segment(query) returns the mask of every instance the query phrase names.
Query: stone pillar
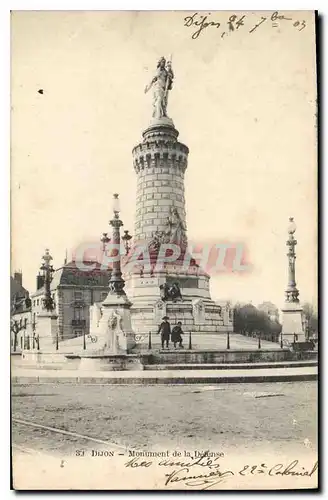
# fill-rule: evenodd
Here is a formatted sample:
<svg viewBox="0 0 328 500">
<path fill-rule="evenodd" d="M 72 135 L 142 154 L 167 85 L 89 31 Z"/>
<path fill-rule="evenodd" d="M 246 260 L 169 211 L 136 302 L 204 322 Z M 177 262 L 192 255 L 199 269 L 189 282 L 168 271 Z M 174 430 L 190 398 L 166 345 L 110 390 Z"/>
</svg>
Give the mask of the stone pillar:
<svg viewBox="0 0 328 500">
<path fill-rule="evenodd" d="M 40 351 L 45 352 L 49 351 L 53 351 L 56 347 L 57 338 L 59 335 L 58 324 L 57 320 L 58 318 L 57 314 L 48 311 L 44 311 L 39 314 L 37 318 L 36 325 L 35 337 L 39 339 L 39 343 Z M 37 348 L 35 345 L 35 351 Z"/>
<path fill-rule="evenodd" d="M 286 297 L 285 304 L 282 310 L 283 315 L 282 320 L 282 338 L 292 343 L 296 340 L 298 342 L 305 342 L 305 336 L 304 327 L 302 319 L 302 308 L 299 302 L 299 292 L 296 286 L 296 271 L 295 267 L 296 255 L 295 248 L 297 244 L 297 240 L 293 237 L 296 230 L 296 226 L 292 216 L 289 220 L 289 225 L 288 232 L 289 236 L 286 243 L 288 250 L 287 256 L 288 258 L 288 285 L 286 291 Z"/>
<path fill-rule="evenodd" d="M 183 224 L 186 229 L 186 218 L 184 188 L 184 174 L 186 170 L 189 150 L 187 146 L 177 141 L 179 132 L 173 126 L 155 122 L 143 132 L 143 141 L 133 149 L 133 164 L 138 177 L 137 182 L 137 199 L 134 237 L 136 241 L 145 240 L 151 240 L 156 232 L 165 232 L 167 228 L 167 222 L 172 207 L 176 208 Z"/>
</svg>

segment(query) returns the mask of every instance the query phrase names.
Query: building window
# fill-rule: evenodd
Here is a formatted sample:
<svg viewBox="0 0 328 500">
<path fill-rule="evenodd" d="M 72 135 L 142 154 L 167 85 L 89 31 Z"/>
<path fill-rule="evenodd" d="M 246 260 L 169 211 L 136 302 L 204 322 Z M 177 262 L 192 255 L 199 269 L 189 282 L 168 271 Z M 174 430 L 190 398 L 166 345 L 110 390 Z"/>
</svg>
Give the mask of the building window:
<svg viewBox="0 0 328 500">
<path fill-rule="evenodd" d="M 82 300 L 83 296 L 82 291 L 75 291 L 74 294 L 74 299 L 77 300 Z"/>
<path fill-rule="evenodd" d="M 82 331 L 80 330 L 74 330 L 74 336 L 77 337 L 81 336 L 82 335 Z"/>
<path fill-rule="evenodd" d="M 83 320 L 84 318 L 84 312 L 83 308 L 77 307 L 75 308 L 74 309 L 74 320 Z"/>
<path fill-rule="evenodd" d="M 37 299 L 37 306 L 39 306 L 39 299 Z"/>
<path fill-rule="evenodd" d="M 33 302 L 33 306 L 37 305 L 36 304 L 36 300 L 34 298 Z"/>
</svg>

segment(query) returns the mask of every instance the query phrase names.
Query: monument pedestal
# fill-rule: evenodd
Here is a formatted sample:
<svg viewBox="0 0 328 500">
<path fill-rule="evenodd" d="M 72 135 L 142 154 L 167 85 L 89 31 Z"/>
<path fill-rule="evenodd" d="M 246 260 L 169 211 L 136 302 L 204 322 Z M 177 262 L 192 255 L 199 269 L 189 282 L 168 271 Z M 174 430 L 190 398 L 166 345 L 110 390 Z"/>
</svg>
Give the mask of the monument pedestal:
<svg viewBox="0 0 328 500">
<path fill-rule="evenodd" d="M 138 344 L 145 346 L 148 342 L 149 330 L 155 335 L 164 315 L 168 316 L 172 327 L 181 321 L 183 331 L 199 335 L 201 344 L 201 336 L 208 334 L 220 334 L 233 331 L 233 321 L 232 310 L 226 302 L 216 303 L 211 298 L 209 290 L 209 277 L 195 266 L 190 266 L 187 271 L 180 270 L 178 265 L 175 265 L 173 270 L 167 265 L 164 272 L 145 273 L 141 276 L 135 272 L 125 276 L 127 292 L 133 303 L 131 310 L 132 325 L 137 337 Z M 182 299 L 170 300 L 163 300 L 160 295 L 160 287 L 164 284 L 178 283 Z"/>
<path fill-rule="evenodd" d="M 35 337 L 34 345 L 34 349 L 24 350 L 22 354 L 22 358 L 26 364 L 27 363 L 40 366 L 44 364 L 54 364 L 63 362 L 64 358 L 60 350 L 56 351 L 56 345 L 59 333 L 57 320 L 58 316 L 55 312 L 44 311 L 39 314 L 36 324 Z"/>
<path fill-rule="evenodd" d="M 128 353 L 135 345 L 135 338 L 131 323 L 131 314 L 130 309 L 132 304 L 131 303 L 125 294 L 109 293 L 102 305 L 102 315 L 99 324 L 98 331 L 94 332 L 105 340 L 104 346 L 102 350 L 102 354 L 117 354 Z"/>
<path fill-rule="evenodd" d="M 131 354 L 110 354 L 88 355 L 79 355 L 81 356 L 67 355 L 66 357 L 69 361 L 75 358 L 79 359 L 78 369 L 81 371 L 136 371 L 143 370 L 146 363 L 145 358 L 139 355 Z"/>
<path fill-rule="evenodd" d="M 114 293 L 110 292 L 101 306 L 101 315 L 98 326 L 95 328 L 96 317 L 91 334 L 97 336 L 100 340 L 101 346 L 89 353 L 83 354 L 68 354 L 66 357 L 68 368 L 75 369 L 82 371 L 107 371 L 142 370 L 144 364 L 140 356 L 129 354 L 130 350 L 135 346 L 135 336 L 131 324 L 131 316 L 130 309 L 132 305 L 125 293 Z"/>
<path fill-rule="evenodd" d="M 57 321 L 58 317 L 57 313 L 45 311 L 40 313 L 37 318 L 35 335 L 39 340 L 39 351 L 53 350 L 57 340 L 59 334 Z"/>
<path fill-rule="evenodd" d="M 298 342 L 305 342 L 305 333 L 303 327 L 302 316 L 303 310 L 299 303 L 286 302 L 284 308 L 281 309 L 283 314 L 282 319 L 282 333 L 283 339 L 287 340 L 291 343 Z"/>
</svg>

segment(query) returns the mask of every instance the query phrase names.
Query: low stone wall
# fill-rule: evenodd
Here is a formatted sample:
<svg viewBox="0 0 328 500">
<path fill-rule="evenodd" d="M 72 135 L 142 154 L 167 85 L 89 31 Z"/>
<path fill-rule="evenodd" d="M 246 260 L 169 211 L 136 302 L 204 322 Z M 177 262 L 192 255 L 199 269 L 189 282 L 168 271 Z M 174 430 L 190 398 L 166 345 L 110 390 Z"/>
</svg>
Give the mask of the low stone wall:
<svg viewBox="0 0 328 500">
<path fill-rule="evenodd" d="M 259 349 L 257 350 L 236 350 L 214 351 L 207 351 L 203 350 L 195 351 L 191 350 L 179 351 L 162 351 L 158 353 L 152 353 L 149 360 L 149 364 L 185 364 L 228 363 L 241 363 L 274 362 L 295 360 L 302 359 L 314 359 L 311 352 L 307 358 L 305 353 L 298 353 L 292 352 L 288 349 L 267 350 L 263 349 Z"/>
<path fill-rule="evenodd" d="M 57 353 L 26 352 L 21 356 L 16 355 L 12 357 L 12 368 L 20 367 L 33 368 L 39 368 L 74 370 L 114 371 L 119 370 L 144 370 L 144 365 L 176 365 L 197 364 L 201 365 L 208 364 L 232 364 L 245 363 L 278 362 L 304 360 L 316 360 L 318 353 L 314 351 L 297 352 L 287 349 L 229 350 L 186 350 L 182 351 L 148 351 L 147 353 L 114 355 L 88 355 Z"/>
<path fill-rule="evenodd" d="M 136 371 L 143 370 L 145 364 L 148 364 L 149 360 L 149 356 L 129 354 L 110 354 L 106 355 L 91 355 L 87 356 L 73 355 L 66 355 L 66 363 L 64 368 L 68 369 L 84 371 Z"/>
<path fill-rule="evenodd" d="M 66 361 L 64 353 L 56 352 L 28 351 L 24 351 L 21 356 L 20 364 L 30 365 L 38 365 L 41 367 L 44 365 L 62 365 Z"/>
</svg>

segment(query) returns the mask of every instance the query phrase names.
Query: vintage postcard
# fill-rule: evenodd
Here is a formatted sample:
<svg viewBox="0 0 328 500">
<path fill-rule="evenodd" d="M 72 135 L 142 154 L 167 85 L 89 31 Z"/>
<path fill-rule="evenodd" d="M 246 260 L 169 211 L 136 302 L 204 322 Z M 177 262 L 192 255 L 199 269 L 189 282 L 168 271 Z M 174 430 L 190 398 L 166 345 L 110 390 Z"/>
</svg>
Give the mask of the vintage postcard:
<svg viewBox="0 0 328 500">
<path fill-rule="evenodd" d="M 17 490 L 262 490 L 317 489 L 318 482 L 317 146 L 317 104 L 316 13 L 310 11 L 15 11 L 11 15 L 11 294 L 12 487 Z"/>
</svg>

